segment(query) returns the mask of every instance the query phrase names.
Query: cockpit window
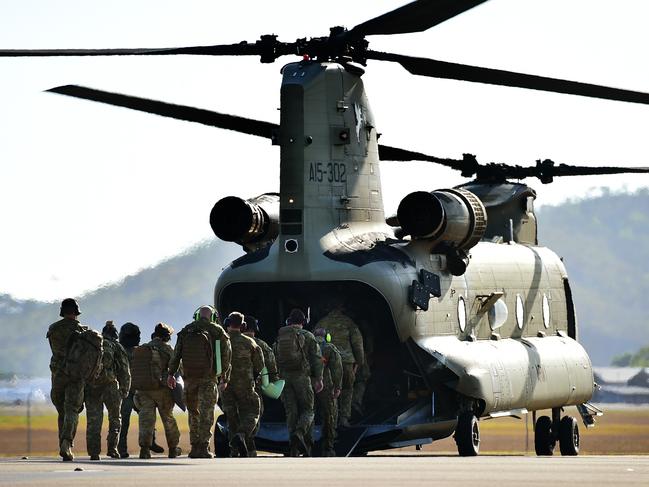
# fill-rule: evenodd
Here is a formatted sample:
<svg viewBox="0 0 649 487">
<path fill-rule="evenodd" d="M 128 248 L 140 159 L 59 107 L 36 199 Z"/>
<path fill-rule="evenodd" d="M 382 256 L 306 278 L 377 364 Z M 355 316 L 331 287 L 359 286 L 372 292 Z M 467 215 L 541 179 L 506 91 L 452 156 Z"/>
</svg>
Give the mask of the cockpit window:
<svg viewBox="0 0 649 487">
<path fill-rule="evenodd" d="M 525 317 L 524 314 L 524 307 L 523 300 L 520 294 L 517 294 L 516 299 L 516 310 L 515 310 L 517 325 L 519 329 L 523 329 Z"/>
<path fill-rule="evenodd" d="M 550 327 L 551 316 L 550 311 L 550 306 L 548 298 L 546 294 L 544 294 L 543 297 L 542 308 L 543 322 L 544 326 L 546 329 Z"/>
<path fill-rule="evenodd" d="M 466 330 L 466 325 L 467 319 L 465 301 L 461 295 L 458 300 L 458 309 L 457 307 L 458 315 L 458 322 L 461 333 Z"/>
</svg>

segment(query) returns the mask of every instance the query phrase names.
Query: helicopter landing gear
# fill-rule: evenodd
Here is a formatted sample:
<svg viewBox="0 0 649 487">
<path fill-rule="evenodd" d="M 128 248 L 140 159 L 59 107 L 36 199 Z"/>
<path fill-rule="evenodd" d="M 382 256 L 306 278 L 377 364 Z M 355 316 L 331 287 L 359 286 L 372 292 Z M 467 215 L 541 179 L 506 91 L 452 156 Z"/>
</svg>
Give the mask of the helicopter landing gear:
<svg viewBox="0 0 649 487">
<path fill-rule="evenodd" d="M 535 451 L 538 456 L 552 456 L 558 440 L 561 455 L 566 456 L 574 456 L 578 455 L 579 451 L 580 436 L 577 422 L 575 418 L 571 416 L 565 416 L 561 418 L 561 408 L 552 408 L 552 418 L 545 416 L 539 417 L 535 425 Z"/>
<path fill-rule="evenodd" d="M 477 456 L 479 452 L 480 440 L 480 434 L 478 420 L 474 413 L 471 411 L 466 411 L 459 414 L 457 425 L 454 436 L 458 451 L 460 456 Z"/>
<path fill-rule="evenodd" d="M 578 456 L 580 440 L 579 431 L 577 420 L 571 416 L 564 416 L 561 420 L 559 426 L 559 441 L 561 454 L 564 456 Z"/>
<path fill-rule="evenodd" d="M 541 416 L 536 420 L 535 431 L 535 449 L 537 456 L 552 456 L 556 442 L 552 430 L 552 420 L 547 416 Z"/>
</svg>

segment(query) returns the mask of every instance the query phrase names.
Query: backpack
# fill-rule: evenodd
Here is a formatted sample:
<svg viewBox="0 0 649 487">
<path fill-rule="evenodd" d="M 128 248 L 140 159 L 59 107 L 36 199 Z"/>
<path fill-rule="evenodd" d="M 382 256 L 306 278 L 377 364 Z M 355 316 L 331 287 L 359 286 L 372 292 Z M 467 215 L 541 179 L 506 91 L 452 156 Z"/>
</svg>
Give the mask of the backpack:
<svg viewBox="0 0 649 487">
<path fill-rule="evenodd" d="M 76 331 L 71 334 L 68 340 L 64 368 L 64 373 L 73 379 L 92 382 L 98 377 L 102 369 L 103 345 L 103 338 L 100 333 L 94 330 L 89 329 L 80 332 Z"/>
<path fill-rule="evenodd" d="M 94 384 L 106 384 L 111 382 L 116 379 L 115 372 L 115 346 L 110 339 L 103 339 L 103 349 L 101 365 L 101 369 L 95 380 L 88 380 Z"/>
<path fill-rule="evenodd" d="M 204 377 L 207 372 L 214 370 L 214 359 L 213 350 L 209 333 L 197 327 L 190 327 L 183 330 L 182 365 L 184 378 L 199 378 Z"/>
<path fill-rule="evenodd" d="M 161 359 L 159 351 L 147 345 L 134 347 L 132 358 L 130 365 L 131 373 L 131 389 L 144 391 L 157 390 L 161 385 L 162 374 Z"/>
<path fill-rule="evenodd" d="M 291 371 L 304 371 L 306 362 L 304 351 L 305 338 L 298 328 L 291 326 L 285 326 L 280 329 L 278 334 L 276 359 L 279 366 L 282 370 Z"/>
</svg>

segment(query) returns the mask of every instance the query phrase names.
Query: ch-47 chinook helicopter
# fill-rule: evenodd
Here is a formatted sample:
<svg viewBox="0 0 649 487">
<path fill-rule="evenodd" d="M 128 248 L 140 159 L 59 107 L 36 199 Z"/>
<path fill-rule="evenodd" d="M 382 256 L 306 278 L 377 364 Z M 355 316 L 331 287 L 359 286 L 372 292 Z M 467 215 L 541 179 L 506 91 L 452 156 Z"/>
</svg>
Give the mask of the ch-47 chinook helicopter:
<svg viewBox="0 0 649 487">
<path fill-rule="evenodd" d="M 447 159 L 378 144 L 377 126 L 364 91 L 362 77 L 367 60 L 397 62 L 413 74 L 525 88 L 636 103 L 649 104 L 649 94 L 569 81 L 369 50 L 366 36 L 421 32 L 486 1 L 482 0 L 419 0 L 351 28 L 333 27 L 328 36 L 282 42 L 270 34 L 253 43 L 158 49 L 42 50 L 3 50 L 1 56 L 210 55 L 258 55 L 265 64 L 287 54 L 303 57 L 282 67 L 280 125 L 73 85 L 52 88 L 53 92 L 268 138 L 281 149 L 280 191 L 245 200 L 231 195 L 215 203 L 209 221 L 218 238 L 240 244 L 247 253 L 233 262 L 220 274 L 213 299 L 222 314 L 236 309 L 256 315 L 264 325 L 261 336 L 271 343 L 291 307 L 308 309 L 313 323 L 325 314 L 332 300 L 344 299 L 347 313 L 359 324 L 367 344 L 372 344 L 370 381 L 362 413 L 353 418 L 351 428 L 341 431 L 336 450 L 345 455 L 425 443 L 454 435 L 460 456 L 477 455 L 480 443 L 479 419 L 551 410 L 551 415 L 535 419 L 535 448 L 538 455 L 551 455 L 557 442 L 563 455 L 576 455 L 580 449 L 577 420 L 562 413 L 567 406 L 576 406 L 585 424 L 591 426 L 598 411 L 588 403 L 595 389 L 590 357 L 577 341 L 577 323 L 567 272 L 559 256 L 538 243 L 533 188 L 513 181 L 533 176 L 548 184 L 557 176 L 649 172 L 649 168 L 581 167 L 542 161 L 531 167 L 481 163 L 468 153 L 461 159 Z M 456 188 L 414 192 L 403 197 L 395 216 L 384 215 L 378 160 L 424 160 L 450 167 L 473 180 Z M 276 400 L 267 405 L 257 440 L 260 449 L 286 452 L 288 439 L 282 408 Z"/>
</svg>

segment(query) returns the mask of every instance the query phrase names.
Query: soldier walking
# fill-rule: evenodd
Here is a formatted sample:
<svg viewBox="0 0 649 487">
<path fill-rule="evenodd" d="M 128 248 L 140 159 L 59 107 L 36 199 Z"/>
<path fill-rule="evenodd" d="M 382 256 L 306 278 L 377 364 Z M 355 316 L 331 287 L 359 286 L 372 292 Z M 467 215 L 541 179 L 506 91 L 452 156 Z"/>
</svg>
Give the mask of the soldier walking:
<svg viewBox="0 0 649 487">
<path fill-rule="evenodd" d="M 71 298 L 67 298 L 62 301 L 60 309 L 60 315 L 62 319 L 50 325 L 46 336 L 49 342 L 52 353 L 50 368 L 52 375 L 51 399 L 57 410 L 58 418 L 58 430 L 60 455 L 64 461 L 72 461 L 74 457 L 71 448 L 77 430 L 79 412 L 83 409 L 84 389 L 84 381 L 71 378 L 66 372 L 65 365 L 68 342 L 72 334 L 82 332 L 89 328 L 80 324 L 77 318 L 81 313 L 77 301 Z"/>
<path fill-rule="evenodd" d="M 313 334 L 303 329 L 306 319 L 304 313 L 298 309 L 293 309 L 290 313 L 285 326 L 280 329 L 274 349 L 281 377 L 286 381 L 281 398 L 286 412 L 289 435 L 290 456 L 310 455 L 312 442 L 312 429 L 314 418 L 314 392 L 319 393 L 323 387 L 322 373 L 323 369 L 322 359 L 319 348 Z"/>
<path fill-rule="evenodd" d="M 169 342 L 174 330 L 169 326 L 163 323 L 158 323 L 151 336 L 152 340 L 146 344 L 135 349 L 133 359 L 133 378 L 134 386 L 137 390 L 134 399 L 134 403 L 139 409 L 139 431 L 140 459 L 151 459 L 150 446 L 152 444 L 156 418 L 156 408 L 159 413 L 162 421 L 168 446 L 168 458 L 175 458 L 182 453 L 178 446 L 180 435 L 176 421 L 173 415 L 174 402 L 171 390 L 164 381 L 168 374 L 168 366 L 174 351 Z"/>
<path fill-rule="evenodd" d="M 107 455 L 112 458 L 120 458 L 117 448 L 121 425 L 120 409 L 122 401 L 129 393 L 131 379 L 127 354 L 118 341 L 118 333 L 112 321 L 108 321 L 102 331 L 103 343 L 102 369 L 98 378 L 86 385 L 84 394 L 87 413 L 87 421 L 86 436 L 87 450 L 91 460 L 99 460 L 101 448 L 101 433 L 103 418 L 104 404 L 108 412 L 108 422 Z"/>
<path fill-rule="evenodd" d="M 279 377 L 275 355 L 271 347 L 263 340 L 255 335 L 260 332 L 258 320 L 253 315 L 245 315 L 244 320 L 244 326 L 241 331 L 246 335 L 252 338 L 262 351 L 269 382 L 273 382 L 278 381 Z M 261 387 L 261 381 L 256 381 L 255 385 L 255 389 L 260 399 L 260 408 L 259 419 L 252 435 L 252 439 L 257 435 L 264 412 L 264 402 Z M 256 449 L 252 440 L 247 445 L 249 456 L 256 456 Z"/>
<path fill-rule="evenodd" d="M 134 405 L 133 399 L 135 394 L 135 389 L 131 388 L 127 396 L 122 402 L 120 411 L 121 417 L 121 427 L 119 435 L 118 450 L 121 459 L 129 457 L 127 440 L 131 416 L 133 410 L 137 410 Z M 132 360 L 133 352 L 134 348 L 140 344 L 140 337 L 141 335 L 139 327 L 134 323 L 128 322 L 121 326 L 119 333 L 119 342 L 125 350 L 129 361 L 129 367 Z M 155 437 L 155 429 L 150 450 L 155 453 L 163 453 L 164 449 L 160 445 L 156 444 Z"/>
<path fill-rule="evenodd" d="M 253 435 L 259 419 L 260 409 L 260 398 L 255 389 L 255 383 L 265 365 L 262 350 L 253 339 L 241 333 L 241 329 L 244 324 L 244 317 L 241 313 L 233 312 L 224 321 L 232 347 L 232 370 L 227 388 L 222 392 L 222 406 L 227 418 L 230 441 L 231 456 L 247 457 L 256 455 Z M 248 445 L 252 446 L 248 450 Z"/>
<path fill-rule="evenodd" d="M 352 398 L 356 372 L 358 368 L 363 365 L 365 360 L 362 335 L 358 327 L 344 312 L 343 306 L 338 299 L 334 297 L 333 308 L 329 313 L 317 323 L 316 327 L 325 329 L 331 334 L 332 342 L 341 353 L 343 365 L 343 377 L 342 390 L 339 400 L 339 426 L 344 427 L 349 427 L 349 421 L 351 414 Z"/>
<path fill-rule="evenodd" d="M 179 333 L 173 357 L 169 365 L 169 373 L 167 381 L 170 388 L 174 388 L 176 383 L 174 376 L 182 363 L 182 375 L 184 382 L 184 399 L 188 410 L 191 450 L 188 456 L 192 458 L 212 458 L 209 447 L 214 421 L 214 410 L 218 396 L 217 384 L 220 378 L 220 390 L 225 389 L 230 378 L 232 349 L 228 335 L 217 322 L 218 316 L 215 309 L 210 306 L 203 306 L 195 312 L 194 321 L 183 328 Z M 216 361 L 220 356 L 221 370 L 217 370 Z"/>
<path fill-rule="evenodd" d="M 323 368 L 323 389 L 320 393 L 316 394 L 318 410 L 322 419 L 322 456 L 327 457 L 337 456 L 334 449 L 334 444 L 336 437 L 337 418 L 338 414 L 337 400 L 341 392 L 342 384 L 342 371 L 343 371 L 341 354 L 331 341 L 331 337 L 325 329 L 321 328 L 317 328 L 314 332 L 315 337 L 319 345 L 322 354 Z"/>
</svg>

